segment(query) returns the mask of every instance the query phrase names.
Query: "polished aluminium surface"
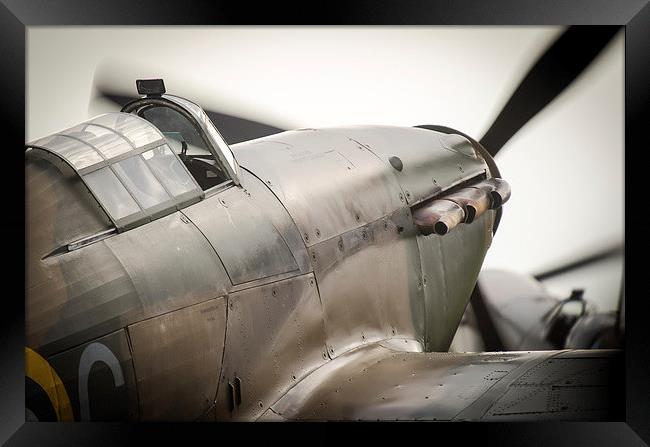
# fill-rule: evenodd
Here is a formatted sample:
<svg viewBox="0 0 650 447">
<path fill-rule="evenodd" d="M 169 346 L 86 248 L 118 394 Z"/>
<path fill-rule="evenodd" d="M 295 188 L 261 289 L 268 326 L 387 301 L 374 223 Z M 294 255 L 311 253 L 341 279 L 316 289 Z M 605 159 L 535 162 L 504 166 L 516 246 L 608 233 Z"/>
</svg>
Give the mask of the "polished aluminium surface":
<svg viewBox="0 0 650 447">
<path fill-rule="evenodd" d="M 418 235 L 416 239 L 423 273 L 425 321 L 426 332 L 424 345 L 427 351 L 447 351 L 469 300 L 485 256 L 492 240 L 492 229 L 494 211 L 488 211 L 471 224 L 462 226 L 446 235 Z"/>
<path fill-rule="evenodd" d="M 139 316 L 140 305 L 136 291 L 130 276 L 104 241 L 100 241 L 85 248 L 41 261 L 37 253 L 29 253 L 29 262 L 35 267 L 28 269 L 26 309 L 26 343 L 45 357 L 118 329 L 131 320 L 136 320 Z"/>
<path fill-rule="evenodd" d="M 244 193 L 250 196 L 254 203 L 255 208 L 259 210 L 272 225 L 282 238 L 291 251 L 295 262 L 301 273 L 306 273 L 312 270 L 308 253 L 299 230 L 295 223 L 282 204 L 264 182 L 245 169 L 240 169 L 240 177 Z"/>
<path fill-rule="evenodd" d="M 390 169 L 400 185 L 407 204 L 411 206 L 458 185 L 483 173 L 488 169 L 486 162 L 477 155 L 471 143 L 461 135 L 449 135 L 425 129 L 388 126 L 351 126 L 338 131 L 364 146 L 384 162 L 386 167 L 391 167 L 390 157 L 398 157 L 404 166 L 402 170 Z"/>
<path fill-rule="evenodd" d="M 129 338 L 131 342 L 140 408 L 140 418 L 144 420 L 193 421 L 203 416 L 212 406 L 216 393 L 219 380 L 218 372 L 221 368 L 226 327 L 226 297 L 220 297 L 187 307 L 133 324 L 128 327 Z"/>
<path fill-rule="evenodd" d="M 439 278 L 440 247 L 423 244 L 426 255 L 434 258 L 424 271 L 409 204 L 430 198 L 462 183 L 486 173 L 486 163 L 472 152 L 471 156 L 441 144 L 446 135 L 422 129 L 368 126 L 319 130 L 308 129 L 280 134 L 232 146 L 241 165 L 266 182 L 291 215 L 302 232 L 318 283 L 324 314 L 329 356 L 335 356 L 357 345 L 400 335 L 425 342 L 426 322 L 436 319 L 425 310 L 425 277 Z M 461 249 L 480 266 L 487 243 L 470 238 Z M 451 269 L 455 276 L 446 279 L 452 284 L 473 282 L 478 271 L 473 269 Z M 435 337 L 437 347 L 450 343 L 457 312 L 453 311 L 450 324 L 443 329 L 451 333 Z M 449 301 L 459 298 L 455 291 L 438 297 L 441 307 L 456 307 Z M 401 159 L 401 170 L 395 169 L 388 156 L 389 151 Z M 480 237 L 491 240 L 484 223 L 478 225 Z M 449 252 L 460 249 L 456 240 L 440 244 L 450 245 Z M 462 312 L 468 300 L 468 294 L 457 303 Z M 440 283 L 433 282 L 430 287 L 436 288 Z M 432 312 L 439 310 L 431 305 Z"/>
<path fill-rule="evenodd" d="M 206 200 L 183 211 L 185 215 L 200 230 L 217 252 L 230 278 L 231 282 L 235 285 L 290 272 L 298 272 L 299 268 L 289 248 L 269 217 L 258 208 L 254 199 L 240 188 L 230 188 L 218 194 L 218 199 Z"/>
<path fill-rule="evenodd" d="M 315 245 L 309 248 L 322 303 L 329 355 L 333 357 L 359 345 L 394 337 L 404 337 L 423 341 L 425 331 L 425 316 L 423 284 L 418 247 L 414 237 L 416 232 L 408 208 L 403 208 L 385 218 Z"/>
<path fill-rule="evenodd" d="M 615 351 L 573 351 L 567 354 L 560 351 L 454 354 L 442 352 L 422 353 L 396 350 L 378 343 L 360 347 L 328 363 L 293 388 L 263 415 L 260 420 L 491 420 L 498 421 L 530 419 L 533 413 L 540 419 L 591 419 L 606 416 L 609 396 L 607 390 L 609 368 L 613 362 L 620 361 L 620 354 Z"/>
<path fill-rule="evenodd" d="M 389 167 L 366 148 L 342 134 L 329 131 L 307 129 L 287 132 L 234 145 L 233 150 L 241 166 L 266 183 L 290 214 L 301 232 L 304 244 L 309 247 L 385 217 L 405 205 L 403 193 Z"/>
<path fill-rule="evenodd" d="M 26 307 L 26 338 L 29 346 L 38 346 L 41 351 L 49 354 L 104 334 L 140 320 L 223 295 L 230 288 L 230 281 L 220 260 L 206 239 L 192 223 L 178 212 L 145 225 L 108 238 L 80 249 L 40 261 L 32 260 L 42 266 L 41 282 L 38 275 L 28 278 L 28 297 Z"/>
<path fill-rule="evenodd" d="M 224 357 L 224 367 L 222 371 L 216 407 L 216 419 L 248 420 L 255 419 L 292 387 L 311 372 L 329 360 L 326 349 L 322 312 L 316 282 L 312 273 L 234 293 L 228 297 L 228 319 Z M 235 390 L 239 396 L 232 396 Z M 236 382 L 237 390 L 233 389 Z"/>
</svg>

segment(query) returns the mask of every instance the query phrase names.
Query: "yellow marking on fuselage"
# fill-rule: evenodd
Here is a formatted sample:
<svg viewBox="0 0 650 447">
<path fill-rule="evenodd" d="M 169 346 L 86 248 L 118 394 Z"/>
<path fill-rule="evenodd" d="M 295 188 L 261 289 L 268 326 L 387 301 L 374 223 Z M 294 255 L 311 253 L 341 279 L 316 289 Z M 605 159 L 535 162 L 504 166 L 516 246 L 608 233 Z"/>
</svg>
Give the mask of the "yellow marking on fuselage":
<svg viewBox="0 0 650 447">
<path fill-rule="evenodd" d="M 74 421 L 74 417 L 69 397 L 63 383 L 57 373 L 44 358 L 30 348 L 25 347 L 25 372 L 26 376 L 33 380 L 42 387 L 47 394 L 55 411 L 59 421 Z"/>
</svg>

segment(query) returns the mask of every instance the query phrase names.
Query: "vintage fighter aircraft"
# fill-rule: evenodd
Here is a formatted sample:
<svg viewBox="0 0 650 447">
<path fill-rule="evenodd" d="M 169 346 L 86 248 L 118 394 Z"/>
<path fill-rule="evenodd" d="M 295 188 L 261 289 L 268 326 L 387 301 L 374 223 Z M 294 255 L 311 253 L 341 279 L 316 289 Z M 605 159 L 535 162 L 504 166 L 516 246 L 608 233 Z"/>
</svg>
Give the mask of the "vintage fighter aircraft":
<svg viewBox="0 0 650 447">
<path fill-rule="evenodd" d="M 454 354 L 447 351 L 471 296 L 483 260 L 510 191 L 489 153 L 476 141 L 452 129 L 430 126 L 413 127 L 359 126 L 288 131 L 228 146 L 202 108 L 189 100 L 166 94 L 162 80 L 137 81 L 140 98 L 113 112 L 26 144 L 27 256 L 26 325 L 26 403 L 28 420 L 432 420 L 609 419 L 620 416 L 617 369 L 622 357 L 616 350 L 579 350 Z"/>
<path fill-rule="evenodd" d="M 480 278 L 449 350 L 458 352 L 605 347 L 622 347 L 622 289 L 617 290 L 622 273 L 622 230 L 615 219 L 607 226 L 591 225 L 600 200 L 610 203 L 612 216 L 621 215 L 621 179 L 614 172 L 618 170 L 623 146 L 614 136 L 622 130 L 605 126 L 590 114 L 617 117 L 617 103 L 603 103 L 608 90 L 597 92 L 585 85 L 594 82 L 594 74 L 617 65 L 611 58 L 613 42 L 608 43 L 618 28 L 573 26 L 547 42 L 547 47 L 530 46 L 528 52 L 540 55 L 528 70 L 517 75 L 523 82 L 503 90 L 514 94 L 509 99 L 499 98 L 504 107 L 490 127 L 487 115 L 481 117 L 488 131 L 480 141 L 498 163 L 517 192 L 514 202 L 508 202 L 506 224 L 484 261 Z M 104 61 L 95 65 L 87 113 L 56 119 L 70 124 L 98 114 L 117 110 L 134 99 L 133 78 L 162 70 L 185 97 L 200 97 L 206 113 L 230 145 L 309 125 L 312 120 L 326 126 L 369 119 L 387 124 L 394 120 L 411 125 L 426 122 L 424 117 L 409 113 L 427 103 L 431 114 L 458 129 L 472 128 L 470 121 L 486 113 L 471 105 L 493 101 L 476 92 L 469 93 L 475 82 L 484 82 L 490 67 L 480 65 L 464 79 L 468 88 L 456 96 L 439 87 L 449 81 L 431 72 L 435 93 L 432 97 L 429 84 L 420 77 L 422 97 L 409 92 L 409 78 L 393 74 L 381 82 L 392 89 L 377 89 L 377 83 L 359 86 L 357 79 L 373 75 L 367 71 L 370 62 L 396 57 L 377 48 L 354 44 L 355 51 L 364 52 L 363 67 L 355 67 L 355 75 L 323 86 L 343 85 L 345 94 L 337 88 L 331 102 L 306 104 L 289 99 L 300 89 L 286 86 L 286 78 L 272 69 L 275 63 L 307 77 L 332 69 L 316 65 L 293 66 L 295 55 L 292 44 L 274 32 L 265 35 L 264 44 L 247 46 L 246 66 L 225 64 L 222 70 L 209 64 L 191 73 L 174 71 L 173 67 L 183 67 L 187 54 L 167 51 L 163 67 L 147 45 L 130 48 L 131 58 L 125 57 L 123 49 L 102 52 Z M 444 33 L 420 38 L 446 42 L 440 49 L 432 45 L 430 54 L 441 58 L 452 47 L 465 60 L 480 59 L 477 41 L 469 48 Z M 253 79 L 247 76 L 227 82 L 228 90 L 217 87 L 224 81 L 224 73 L 252 73 L 257 59 L 267 46 L 275 62 L 264 66 L 265 76 Z M 556 117 L 575 100 L 585 108 L 585 119 L 575 127 L 572 118 L 579 110 L 559 121 Z M 502 55 L 515 49 L 500 42 L 501 50 L 490 54 L 493 64 L 501 67 L 516 63 Z M 399 64 L 420 73 L 428 73 L 427 62 L 404 56 Z M 374 91 L 379 116 L 358 106 L 367 105 L 362 95 Z M 251 109 L 250 88 L 260 82 L 276 88 L 256 90 L 260 104 Z M 153 34 L 143 30 L 140 42 L 171 38 L 168 33 Z M 208 50 L 212 61 L 230 57 L 217 45 Z M 555 123 L 532 141 L 529 135 L 550 119 Z M 581 103 L 576 93 L 589 88 L 592 105 Z M 396 91 L 411 99 L 388 107 Z M 41 136 L 55 129 L 56 120 L 43 118 L 50 123 L 42 126 Z M 574 289 L 584 289 L 584 299 L 567 299 Z M 281 91 L 283 100 L 269 104 L 267 94 L 274 95 Z M 463 67 L 443 57 L 441 68 Z M 216 33 L 210 40 L 216 43 L 233 35 Z M 186 34 L 175 37 L 185 42 L 182 47 L 193 48 Z M 85 94 L 71 95 L 71 101 L 86 101 Z M 348 99 L 353 107 L 341 109 L 337 103 Z M 561 225 L 552 224 L 552 215 L 562 216 Z M 412 48 L 420 48 L 420 40 L 411 40 Z M 460 108 L 468 111 L 459 117 L 453 110 Z M 538 205 L 550 199 L 550 209 Z M 301 39 L 318 39 L 308 32 Z M 65 89 L 71 93 L 79 88 L 68 85 Z M 456 133 L 438 126 L 432 130 Z M 554 135 L 551 145 L 543 135 Z M 609 89 L 616 89 L 617 82 L 609 82 Z M 585 121 L 600 131 L 590 131 Z M 575 195 L 586 200 L 568 200 Z M 295 110 L 305 113 L 299 119 Z"/>
</svg>

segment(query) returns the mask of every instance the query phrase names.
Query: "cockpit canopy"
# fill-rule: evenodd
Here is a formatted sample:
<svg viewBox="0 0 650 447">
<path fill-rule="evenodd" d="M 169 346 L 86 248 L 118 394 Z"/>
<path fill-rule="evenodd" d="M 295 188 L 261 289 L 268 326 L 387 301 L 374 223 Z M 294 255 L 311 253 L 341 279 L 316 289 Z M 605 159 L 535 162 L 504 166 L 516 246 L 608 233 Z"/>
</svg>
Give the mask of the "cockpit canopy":
<svg viewBox="0 0 650 447">
<path fill-rule="evenodd" d="M 201 200 L 203 191 L 184 165 L 172 151 L 162 133 L 150 123 L 136 115 L 118 112 L 101 115 L 77 126 L 27 144 L 35 151 L 49 152 L 68 164 L 78 173 L 103 210 L 107 213 L 119 231 L 154 219 Z"/>
<path fill-rule="evenodd" d="M 39 256 L 67 251 L 112 233 L 128 230 L 186 207 L 203 199 L 205 194 L 238 183 L 238 166 L 230 149 L 214 125 L 199 106 L 185 99 L 170 95 L 153 95 L 132 101 L 119 112 L 104 114 L 73 127 L 26 144 L 27 198 L 30 216 L 41 220 L 46 216 L 50 224 L 44 227 L 53 229 L 55 233 L 33 237 L 32 241 L 43 239 L 43 246 L 38 248 Z M 70 219 L 68 210 L 74 209 L 83 212 L 72 220 L 79 222 L 89 221 L 87 225 L 65 223 Z"/>
</svg>

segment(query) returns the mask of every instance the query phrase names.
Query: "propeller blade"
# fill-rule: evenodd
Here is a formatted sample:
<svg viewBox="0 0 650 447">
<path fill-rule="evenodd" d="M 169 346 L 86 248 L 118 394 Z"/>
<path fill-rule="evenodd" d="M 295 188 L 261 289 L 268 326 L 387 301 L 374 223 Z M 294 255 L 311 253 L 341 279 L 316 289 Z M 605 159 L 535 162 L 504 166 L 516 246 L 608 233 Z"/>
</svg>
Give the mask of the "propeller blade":
<svg viewBox="0 0 650 447">
<path fill-rule="evenodd" d="M 208 110 L 205 110 L 206 113 L 219 130 L 225 140 L 229 144 L 233 144 L 274 134 L 282 132 L 285 130 L 270 125 L 230 115 Z M 104 91 L 99 89 L 97 96 L 112 102 L 121 107 L 127 103 L 140 97 L 133 97 L 115 94 Z"/>
<path fill-rule="evenodd" d="M 470 300 L 471 306 L 474 311 L 479 332 L 482 337 L 484 345 L 484 350 L 489 352 L 504 351 L 504 343 L 497 329 L 493 319 L 487 307 L 478 280 L 471 294 Z"/>
<path fill-rule="evenodd" d="M 582 267 L 608 259 L 613 257 L 620 256 L 623 252 L 623 247 L 618 245 L 615 246 L 574 261 L 557 267 L 551 270 L 540 273 L 534 275 L 535 279 L 541 281 Z"/>
<path fill-rule="evenodd" d="M 619 30 L 619 26 L 570 26 L 547 50 L 537 61 L 518 86 L 491 126 L 480 141 L 493 157 L 514 134 L 573 82 L 596 57 Z"/>
</svg>

